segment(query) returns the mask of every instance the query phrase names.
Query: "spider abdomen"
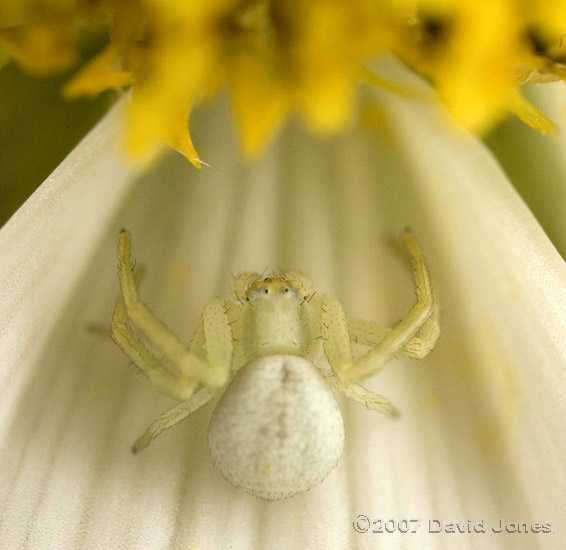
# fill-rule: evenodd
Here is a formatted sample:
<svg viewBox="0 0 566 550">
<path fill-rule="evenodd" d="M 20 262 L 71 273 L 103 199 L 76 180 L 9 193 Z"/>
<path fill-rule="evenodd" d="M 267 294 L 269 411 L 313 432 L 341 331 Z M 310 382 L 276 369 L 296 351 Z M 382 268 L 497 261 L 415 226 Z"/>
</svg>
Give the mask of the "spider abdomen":
<svg viewBox="0 0 566 550">
<path fill-rule="evenodd" d="M 315 367 L 307 360 L 292 355 L 274 355 L 259 358 L 242 368 L 234 378 L 217 404 L 210 423 L 208 439 L 211 458 L 224 477 L 236 486 L 259 498 L 277 500 L 303 492 L 320 483 L 336 465 L 344 446 L 344 425 L 338 406 L 329 388 Z"/>
</svg>

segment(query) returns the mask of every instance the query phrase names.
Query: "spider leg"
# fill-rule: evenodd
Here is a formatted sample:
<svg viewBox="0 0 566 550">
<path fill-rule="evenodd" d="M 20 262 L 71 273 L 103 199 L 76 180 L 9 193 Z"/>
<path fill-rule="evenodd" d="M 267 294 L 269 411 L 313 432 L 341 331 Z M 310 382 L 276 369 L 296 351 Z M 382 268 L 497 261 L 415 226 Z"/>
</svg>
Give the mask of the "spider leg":
<svg viewBox="0 0 566 550">
<path fill-rule="evenodd" d="M 434 310 L 432 315 L 417 334 L 406 345 L 398 354 L 400 355 L 412 358 L 421 359 L 430 353 L 434 347 L 440 335 L 439 317 L 437 303 L 435 302 Z M 382 342 L 385 337 L 392 329 L 380 326 L 370 321 L 353 318 L 348 318 L 348 324 L 350 333 L 351 341 L 361 345 L 373 348 Z"/>
<path fill-rule="evenodd" d="M 228 320 L 220 300 L 214 300 L 203 310 L 203 319 L 209 363 L 187 350 L 183 345 L 139 300 L 136 284 L 136 278 L 131 255 L 131 241 L 130 234 L 126 231 L 121 231 L 118 251 L 119 263 L 119 276 L 126 313 L 131 320 L 147 337 L 151 341 L 152 345 L 170 361 L 187 377 L 193 378 L 204 385 L 214 387 L 220 387 L 224 385 L 229 377 L 232 343 Z"/>
<path fill-rule="evenodd" d="M 414 275 L 415 290 L 417 301 L 405 319 L 401 320 L 384 338 L 375 348 L 370 351 L 348 372 L 338 373 L 343 382 L 355 382 L 379 372 L 387 362 L 400 353 L 414 337 L 418 333 L 422 331 L 426 324 L 436 311 L 432 286 L 427 268 L 415 238 L 409 230 L 404 232 L 404 243 L 411 257 Z M 434 327 L 435 321 L 429 326 Z"/>
<path fill-rule="evenodd" d="M 159 363 L 152 353 L 132 331 L 127 324 L 127 316 L 124 301 L 120 300 L 113 316 L 111 336 L 124 353 L 148 378 L 155 387 L 182 401 L 188 400 L 194 392 L 198 383 L 194 380 L 184 377 L 177 378 Z"/>
<path fill-rule="evenodd" d="M 119 276 L 123 298 L 127 315 L 136 325 L 163 354 L 176 365 L 180 364 L 185 353 L 185 348 L 173 334 L 161 323 L 153 315 L 139 300 L 136 286 L 135 275 L 131 254 L 131 241 L 129 232 L 121 231 L 118 253 L 119 259 Z"/>
<path fill-rule="evenodd" d="M 439 334 L 437 315 L 433 290 L 426 264 L 413 234 L 407 230 L 404 234 L 404 243 L 411 257 L 417 301 L 406 317 L 392 329 L 386 332 L 383 338 L 359 362 L 353 363 L 350 342 L 350 329 L 342 307 L 335 299 L 326 299 L 322 304 L 321 312 L 322 318 L 322 330 L 325 352 L 330 364 L 343 383 L 352 383 L 376 374 L 393 358 L 404 350 L 417 355 L 422 354 L 426 355 L 426 348 L 423 343 L 429 346 L 435 342 Z M 420 334 L 421 342 L 416 341 L 412 350 L 408 343 Z"/>
<path fill-rule="evenodd" d="M 334 372 L 330 371 L 321 371 L 321 373 L 329 385 L 342 393 L 348 398 L 361 403 L 369 409 L 377 411 L 390 416 L 398 416 L 398 411 L 387 398 L 371 391 L 357 384 L 345 384 L 338 378 Z"/>
<path fill-rule="evenodd" d="M 321 331 L 323 343 L 323 349 L 333 371 L 337 373 L 340 378 L 343 378 L 343 374 L 352 368 L 353 362 L 353 357 L 348 322 L 342 306 L 339 301 L 333 298 L 324 297 L 320 299 L 321 323 Z"/>
<path fill-rule="evenodd" d="M 348 317 L 347 319 L 351 341 L 355 343 L 370 347 L 374 347 L 382 341 L 390 330 L 389 328 L 380 326 L 373 322 L 361 319 Z"/>
<path fill-rule="evenodd" d="M 206 346 L 207 363 L 205 369 L 201 372 L 202 364 L 192 365 L 194 354 L 186 353 L 180 366 L 182 371 L 193 376 L 198 376 L 207 386 L 218 387 L 224 386 L 228 380 L 232 364 L 233 349 L 232 334 L 228 317 L 226 313 L 226 305 L 223 299 L 218 298 L 211 301 L 205 306 L 202 315 L 202 324 Z"/>
<path fill-rule="evenodd" d="M 170 428 L 206 404 L 216 395 L 216 391 L 206 388 L 202 388 L 194 394 L 190 400 L 178 404 L 161 415 L 150 425 L 146 431 L 134 444 L 132 448 L 133 453 L 137 453 L 143 449 L 148 445 L 164 431 Z"/>
<path fill-rule="evenodd" d="M 415 337 L 414 337 L 408 342 L 400 353 L 402 355 L 413 358 L 421 359 L 427 356 L 433 349 L 440 335 L 439 313 L 438 308 L 438 303 L 434 302 L 432 315 L 422 327 Z"/>
</svg>

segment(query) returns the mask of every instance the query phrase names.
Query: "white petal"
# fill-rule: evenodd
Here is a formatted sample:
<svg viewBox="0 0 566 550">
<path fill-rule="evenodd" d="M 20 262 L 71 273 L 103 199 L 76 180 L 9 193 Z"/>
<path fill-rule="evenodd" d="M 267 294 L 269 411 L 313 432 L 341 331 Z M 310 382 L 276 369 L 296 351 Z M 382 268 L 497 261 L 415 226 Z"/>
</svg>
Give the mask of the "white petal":
<svg viewBox="0 0 566 550">
<path fill-rule="evenodd" d="M 503 548 L 562 540 L 560 500 L 565 489 L 560 460 L 564 455 L 564 287 L 566 276 L 562 262 L 483 146 L 467 136 L 455 137 L 432 115 L 430 105 L 383 95 L 380 99 L 391 125 L 372 133 L 356 132 L 324 143 L 290 127 L 257 165 L 248 168 L 235 160 L 235 144 L 223 137 L 225 114 L 216 103 L 195 125 L 203 158 L 216 167 L 198 172 L 177 156 L 171 156 L 140 180 L 113 220 L 100 220 L 98 249 L 95 230 L 77 239 L 93 258 L 76 289 L 77 270 L 70 264 L 77 251 L 65 247 L 66 228 L 58 238 L 62 287 L 59 308 L 40 316 L 45 336 L 37 342 L 36 325 L 21 323 L 17 342 L 32 346 L 30 356 L 20 347 L 25 373 L 5 378 L 1 475 L 0 534 L 8 548 L 214 548 L 393 548 L 414 547 Z M 443 304 L 443 334 L 436 350 L 425 361 L 397 360 L 366 385 L 390 398 L 403 413 L 396 422 L 341 400 L 346 426 L 346 451 L 336 470 L 321 485 L 293 499 L 267 504 L 231 487 L 212 466 L 206 447 L 206 429 L 211 410 L 203 410 L 162 436 L 138 457 L 128 448 L 154 418 L 173 403 L 136 374 L 109 338 L 88 330 L 89 322 L 108 326 L 118 291 L 115 273 L 115 244 L 119 226 L 132 231 L 135 257 L 148 269 L 141 292 L 146 303 L 185 341 L 199 319 L 201 309 L 211 297 L 225 293 L 233 272 L 277 266 L 302 268 L 318 290 L 339 297 L 349 313 L 392 326 L 412 304 L 410 272 L 396 239 L 405 225 L 412 225 L 429 261 Z M 417 534 L 355 532 L 352 523 L 360 513 L 373 520 L 422 518 Z M 525 523 L 552 523 L 553 535 L 497 535 L 488 531 L 502 518 Z M 445 535 L 428 533 L 428 520 L 485 522 L 486 535 Z M 35 265 L 24 271 L 37 288 L 51 256 L 37 245 Z M 22 311 L 44 310 L 15 283 L 5 297 L 19 297 Z M 41 236 L 58 220 L 43 220 L 36 230 Z M 4 370 L 14 374 L 17 365 L 9 361 Z"/>
<path fill-rule="evenodd" d="M 42 185 L 0 231 L 0 278 L 2 285 L 0 289 L 2 360 L 2 387 L 11 384 L 20 384 L 29 374 L 30 367 L 37 365 L 38 357 L 48 345 L 53 323 L 67 303 L 70 292 L 82 276 L 86 263 L 91 260 L 93 243 L 97 243 L 106 230 L 107 221 L 121 200 L 134 178 L 132 168 L 127 166 L 118 154 L 117 136 L 119 132 L 118 115 L 115 108 L 89 135 Z M 1 404 L 7 408 L 9 395 L 2 394 Z"/>
<path fill-rule="evenodd" d="M 43 474 L 48 455 L 31 457 L 40 461 L 32 466 L 31 477 L 25 472 L 26 479 L 23 485 L 18 485 L 19 479 L 15 475 L 27 438 L 37 439 L 36 431 L 23 428 L 22 421 L 30 411 L 38 410 L 47 405 L 43 400 L 37 409 L 33 407 L 39 395 L 28 392 L 29 385 L 46 370 L 47 353 L 59 339 L 60 318 L 92 258 L 93 250 L 107 229 L 108 221 L 134 180 L 132 167 L 125 164 L 119 153 L 118 137 L 120 132 L 119 115 L 115 109 L 89 134 L 7 223 L 0 232 L 0 412 L 1 416 L 0 433 L 3 448 L 1 473 L 2 501 L 0 507 L 3 527 L 16 534 L 15 540 L 25 536 L 25 528 L 20 521 L 21 509 L 30 510 L 35 500 L 34 493 L 41 489 L 33 483 Z M 62 338 L 68 343 L 74 339 L 74 331 Z M 50 393 L 53 388 L 48 386 L 43 388 Z M 52 396 L 59 403 L 56 390 Z M 4 543 L 10 548 L 9 536 Z"/>
</svg>

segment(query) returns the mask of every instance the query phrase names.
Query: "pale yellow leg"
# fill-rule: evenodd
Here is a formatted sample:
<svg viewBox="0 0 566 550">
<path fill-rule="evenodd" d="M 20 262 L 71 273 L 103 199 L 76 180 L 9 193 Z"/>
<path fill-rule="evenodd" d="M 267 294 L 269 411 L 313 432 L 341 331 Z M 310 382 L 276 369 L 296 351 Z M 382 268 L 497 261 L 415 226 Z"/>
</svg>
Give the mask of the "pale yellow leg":
<svg viewBox="0 0 566 550">
<path fill-rule="evenodd" d="M 202 313 L 202 322 L 206 347 L 207 362 L 205 368 L 201 373 L 199 364 L 192 364 L 195 355 L 186 353 L 180 366 L 183 371 L 191 374 L 191 376 L 199 375 L 199 379 L 204 381 L 207 386 L 220 387 L 225 385 L 229 378 L 232 365 L 232 333 L 226 312 L 226 306 L 224 300 L 217 298 L 206 305 Z M 187 367 L 186 361 L 190 362 Z"/>
<path fill-rule="evenodd" d="M 345 384 L 332 372 L 321 372 L 328 384 L 345 395 L 347 397 L 355 401 L 362 403 L 366 408 L 380 412 L 389 416 L 398 416 L 398 411 L 387 398 L 371 391 L 357 384 Z"/>
<path fill-rule="evenodd" d="M 112 337 L 124 353 L 148 378 L 155 387 L 182 401 L 189 399 L 194 392 L 198 384 L 195 380 L 183 376 L 178 378 L 161 365 L 150 351 L 128 326 L 124 302 L 121 299 L 116 308 L 112 323 Z"/>
<path fill-rule="evenodd" d="M 421 359 L 427 356 L 433 349 L 440 335 L 440 329 L 438 307 L 437 301 L 434 303 L 432 315 L 419 331 L 418 335 L 411 339 L 399 354 L 412 358 Z"/>
<path fill-rule="evenodd" d="M 351 341 L 369 347 L 374 347 L 380 343 L 391 329 L 378 325 L 374 322 L 361 319 L 348 317 L 347 321 L 349 329 Z"/>
<path fill-rule="evenodd" d="M 433 349 L 440 335 L 439 317 L 436 302 L 434 310 L 429 319 L 423 326 L 417 335 L 411 339 L 399 353 L 399 355 L 419 359 L 426 357 Z M 353 318 L 348 318 L 348 324 L 350 333 L 351 341 L 361 345 L 373 348 L 382 342 L 385 337 L 392 329 L 380 326 L 370 321 Z"/>
<path fill-rule="evenodd" d="M 136 285 L 134 269 L 131 258 L 131 240 L 128 232 L 122 230 L 118 249 L 119 263 L 119 277 L 127 316 L 147 337 L 155 348 L 177 367 L 186 376 L 192 378 L 205 385 L 213 387 L 220 387 L 225 384 L 229 376 L 232 345 L 232 340 L 227 317 L 219 300 L 215 300 L 206 307 L 203 313 L 203 321 L 205 328 L 205 336 L 212 338 L 211 344 L 207 343 L 208 356 L 213 359 L 212 368 L 206 361 L 186 350 L 182 343 L 139 301 Z"/>
<path fill-rule="evenodd" d="M 127 315 L 148 338 L 157 349 L 174 364 L 179 365 L 186 351 L 180 341 L 161 323 L 153 315 L 139 300 L 137 292 L 134 270 L 131 258 L 131 240 L 128 232 L 122 231 L 120 235 L 120 241 L 118 250 L 119 262 L 119 277 Z"/>
<path fill-rule="evenodd" d="M 322 311 L 322 331 L 325 352 L 331 366 L 342 382 L 349 384 L 376 374 L 393 358 L 405 350 L 412 339 L 419 335 L 428 343 L 435 341 L 439 334 L 437 319 L 427 323 L 436 313 L 433 291 L 429 275 L 421 252 L 411 231 L 405 231 L 404 236 L 404 243 L 411 256 L 417 301 L 406 317 L 391 330 L 386 331 L 381 341 L 360 360 L 353 365 L 348 322 L 340 303 L 333 299 L 324 299 Z M 414 354 L 423 353 L 424 348 L 415 341 Z"/>
<path fill-rule="evenodd" d="M 173 407 L 161 415 L 150 425 L 146 431 L 133 445 L 132 450 L 136 454 L 148 445 L 164 431 L 170 428 L 209 402 L 215 396 L 216 392 L 207 388 L 202 388 L 194 394 L 192 398 Z"/>
<path fill-rule="evenodd" d="M 353 362 L 352 350 L 350 340 L 350 333 L 346 316 L 342 306 L 338 300 L 325 297 L 321 299 L 321 328 L 324 352 L 333 370 L 340 375 L 352 368 Z"/>
</svg>

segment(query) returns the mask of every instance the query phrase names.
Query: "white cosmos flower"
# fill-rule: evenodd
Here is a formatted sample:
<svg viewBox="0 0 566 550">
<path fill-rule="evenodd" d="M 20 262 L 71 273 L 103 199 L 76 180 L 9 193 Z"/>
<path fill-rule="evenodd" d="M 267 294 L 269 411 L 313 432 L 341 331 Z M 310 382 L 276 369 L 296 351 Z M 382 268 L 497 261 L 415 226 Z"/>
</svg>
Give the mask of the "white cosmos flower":
<svg viewBox="0 0 566 550">
<path fill-rule="evenodd" d="M 485 147 L 478 140 L 449 128 L 431 99 L 414 100 L 376 92 L 383 123 L 376 131 L 356 130 L 333 140 L 318 141 L 295 126 L 288 127 L 255 165 L 243 164 L 232 137 L 226 137 L 224 104 L 217 102 L 195 119 L 202 157 L 216 167 L 198 171 L 174 153 L 140 175 L 115 157 L 116 115 L 111 112 L 0 231 L 0 540 L 6 549 L 187 549 L 508 548 L 561 548 L 566 543 L 565 526 L 566 269 L 561 259 Z M 169 431 L 141 454 L 133 456 L 129 446 L 172 401 L 152 388 L 105 335 L 118 294 L 115 247 L 120 227 L 132 231 L 135 258 L 147 269 L 141 291 L 144 301 L 187 343 L 204 306 L 214 295 L 226 295 L 232 272 L 294 266 L 307 272 L 318 291 L 337 296 L 350 314 L 392 326 L 413 303 L 409 267 L 397 240 L 406 225 L 412 226 L 426 255 L 442 304 L 442 335 L 434 352 L 423 361 L 397 359 L 366 385 L 390 398 L 402 414 L 394 421 L 339 398 L 346 426 L 346 450 L 336 469 L 322 484 L 301 496 L 268 504 L 231 487 L 212 466 L 205 443 L 209 407 Z M 485 534 L 429 532 L 456 522 L 464 529 L 485 528 Z M 548 530 L 552 533 L 495 533 L 502 519 L 511 529 Z M 422 520 L 415 535 L 393 529 L 411 519 Z"/>
</svg>

